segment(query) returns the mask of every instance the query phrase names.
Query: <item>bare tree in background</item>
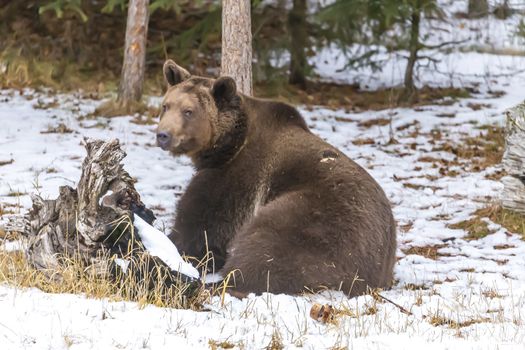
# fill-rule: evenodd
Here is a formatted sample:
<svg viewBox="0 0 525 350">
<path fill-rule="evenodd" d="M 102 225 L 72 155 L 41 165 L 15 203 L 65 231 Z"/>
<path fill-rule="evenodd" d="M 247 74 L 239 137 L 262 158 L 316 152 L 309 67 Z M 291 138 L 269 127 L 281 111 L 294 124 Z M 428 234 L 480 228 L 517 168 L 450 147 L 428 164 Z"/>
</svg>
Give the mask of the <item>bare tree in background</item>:
<svg viewBox="0 0 525 350">
<path fill-rule="evenodd" d="M 223 0 L 222 5 L 222 40 L 221 63 L 221 75 L 226 75 L 232 77 L 235 81 L 240 92 L 246 95 L 252 95 L 252 44 L 250 0 Z"/>
<path fill-rule="evenodd" d="M 514 12 L 509 2 L 509 0 L 500 0 L 497 4 L 494 9 L 494 14 L 497 18 L 501 19 L 505 19 L 511 16 Z"/>
<path fill-rule="evenodd" d="M 119 87 L 117 101 L 118 105 L 126 111 L 130 111 L 137 102 L 140 102 L 142 96 L 145 67 L 146 47 L 149 17 L 149 0 L 130 0 L 128 6 L 127 24 L 126 29 L 124 58 Z"/>
<path fill-rule="evenodd" d="M 293 85 L 297 85 L 303 89 L 306 89 L 307 83 L 305 75 L 307 67 L 307 60 L 305 50 L 308 44 L 308 37 L 306 25 L 307 9 L 307 4 L 306 0 L 293 0 L 293 7 L 288 16 L 288 24 L 291 42 L 290 43 L 290 68 L 289 83 Z"/>
<path fill-rule="evenodd" d="M 471 18 L 479 18 L 487 16 L 489 12 L 489 9 L 488 0 L 469 0 L 468 5 L 468 17 Z"/>
<path fill-rule="evenodd" d="M 421 15 L 425 0 L 414 0 L 411 7 L 410 24 L 410 31 L 409 54 L 404 79 L 404 91 L 401 96 L 401 100 L 412 102 L 415 98 L 416 92 L 416 87 L 414 81 L 414 70 L 418 57 L 418 53 L 421 47 L 419 36 L 420 34 L 420 29 Z"/>
</svg>

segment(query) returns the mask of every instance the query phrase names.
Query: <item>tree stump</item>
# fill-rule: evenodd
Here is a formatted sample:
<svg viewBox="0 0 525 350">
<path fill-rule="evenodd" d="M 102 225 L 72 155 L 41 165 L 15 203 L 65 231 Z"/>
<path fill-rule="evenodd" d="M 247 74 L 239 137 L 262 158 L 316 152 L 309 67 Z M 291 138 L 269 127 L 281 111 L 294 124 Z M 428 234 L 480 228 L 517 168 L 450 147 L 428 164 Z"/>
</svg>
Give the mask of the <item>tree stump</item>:
<svg viewBox="0 0 525 350">
<path fill-rule="evenodd" d="M 506 146 L 502 162 L 507 175 L 501 179 L 504 186 L 502 202 L 504 208 L 525 214 L 525 102 L 507 111 L 506 132 Z"/>
<path fill-rule="evenodd" d="M 69 260 L 80 264 L 82 268 L 95 276 L 112 278 L 117 282 L 127 284 L 131 279 L 151 290 L 170 288 L 174 285 L 186 295 L 195 295 L 203 285 L 198 270 L 182 259 L 175 246 L 167 247 L 171 242 L 162 233 L 151 226 L 155 218 L 151 210 L 146 208 L 134 186 L 135 182 L 124 169 L 121 162 L 126 155 L 117 139 L 107 141 L 86 139 L 85 144 L 87 155 L 82 164 L 82 173 L 76 189 L 68 186 L 60 186 L 58 199 L 47 200 L 38 195 L 32 195 L 33 207 L 25 216 L 11 219 L 6 228 L 7 232 L 19 232 L 28 239 L 28 247 L 26 254 L 27 261 L 34 267 L 53 279 L 60 280 L 62 268 Z"/>
<path fill-rule="evenodd" d="M 139 239 L 132 234 L 133 213 L 139 213 L 150 225 L 154 219 L 153 213 L 144 206 L 134 186 L 134 181 L 124 169 L 121 163 L 126 154 L 120 147 L 119 141 L 115 139 L 107 142 L 87 139 L 85 143 L 87 155 L 82 164 L 82 174 L 76 189 L 66 186 L 60 187 L 58 199 L 47 200 L 38 195 L 32 195 L 33 207 L 26 215 L 11 222 L 7 227 L 7 231 L 18 231 L 28 238 L 27 260 L 37 269 L 53 272 L 58 269 L 62 258 L 79 258 L 88 265 L 95 266 L 100 263 L 105 253 L 126 256 L 131 250 L 140 248 Z"/>
</svg>

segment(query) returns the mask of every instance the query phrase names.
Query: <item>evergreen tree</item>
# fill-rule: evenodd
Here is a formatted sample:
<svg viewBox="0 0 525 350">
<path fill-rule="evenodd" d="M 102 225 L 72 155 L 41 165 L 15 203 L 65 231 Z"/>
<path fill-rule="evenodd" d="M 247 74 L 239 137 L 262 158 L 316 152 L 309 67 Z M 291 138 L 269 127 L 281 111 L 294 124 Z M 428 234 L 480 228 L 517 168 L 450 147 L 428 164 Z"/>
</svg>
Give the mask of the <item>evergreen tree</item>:
<svg viewBox="0 0 525 350">
<path fill-rule="evenodd" d="M 390 51 L 408 51 L 407 62 L 404 79 L 404 90 L 401 99 L 411 102 L 414 98 L 416 90 L 414 81 L 415 67 L 417 62 L 420 57 L 418 53 L 423 48 L 428 47 L 420 39 L 420 25 L 425 16 L 440 16 L 437 0 L 337 0 L 322 10 L 318 16 L 320 23 L 326 27 L 325 31 L 332 29 L 332 36 L 325 36 L 332 42 L 339 46 L 349 58 L 346 68 L 354 68 L 364 66 L 370 66 L 375 69 L 381 69 L 381 62 L 374 57 L 379 51 L 378 47 L 383 47 Z M 354 44 L 360 44 L 359 48 L 365 51 L 358 54 L 348 49 Z"/>
<path fill-rule="evenodd" d="M 409 35 L 406 49 L 409 51 L 409 55 L 405 71 L 404 84 L 404 91 L 400 98 L 404 101 L 413 102 L 416 96 L 416 89 L 414 81 L 414 71 L 416 63 L 420 57 L 418 53 L 423 48 L 431 48 L 420 41 L 420 27 L 422 19 L 426 16 L 430 17 L 441 14 L 436 0 L 404 0 L 402 3 L 399 19 L 400 23 L 408 24 L 409 31 Z M 400 48 L 403 48 L 403 43 Z M 442 44 L 437 46 L 444 46 Z"/>
</svg>

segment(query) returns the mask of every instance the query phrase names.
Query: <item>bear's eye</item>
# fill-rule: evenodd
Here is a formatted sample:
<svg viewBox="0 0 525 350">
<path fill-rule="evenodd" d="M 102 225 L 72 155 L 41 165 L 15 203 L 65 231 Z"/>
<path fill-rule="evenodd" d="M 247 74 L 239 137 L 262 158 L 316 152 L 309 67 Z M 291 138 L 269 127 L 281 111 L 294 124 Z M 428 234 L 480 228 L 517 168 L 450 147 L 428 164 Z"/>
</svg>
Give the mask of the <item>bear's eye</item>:
<svg viewBox="0 0 525 350">
<path fill-rule="evenodd" d="M 162 108 L 162 113 L 165 113 L 167 110 L 167 105 L 166 104 L 162 104 L 161 110 Z"/>
<path fill-rule="evenodd" d="M 192 110 L 187 109 L 186 111 L 185 109 L 183 113 L 186 118 L 190 118 L 191 117 L 193 113 Z"/>
</svg>

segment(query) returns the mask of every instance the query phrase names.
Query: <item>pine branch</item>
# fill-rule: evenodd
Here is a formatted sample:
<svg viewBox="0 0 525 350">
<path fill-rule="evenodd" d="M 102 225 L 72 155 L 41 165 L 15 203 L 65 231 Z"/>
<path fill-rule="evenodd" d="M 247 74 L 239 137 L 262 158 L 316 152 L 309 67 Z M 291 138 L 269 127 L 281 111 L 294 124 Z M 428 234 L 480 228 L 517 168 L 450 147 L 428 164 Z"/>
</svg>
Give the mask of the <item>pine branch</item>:
<svg viewBox="0 0 525 350">
<path fill-rule="evenodd" d="M 428 49 L 430 50 L 443 48 L 443 47 L 451 45 L 457 45 L 462 44 L 468 41 L 468 39 L 464 39 L 466 40 L 462 40 L 450 41 L 445 42 L 435 45 L 427 45 L 422 43 L 420 44 L 420 48 L 424 49 Z"/>
</svg>

